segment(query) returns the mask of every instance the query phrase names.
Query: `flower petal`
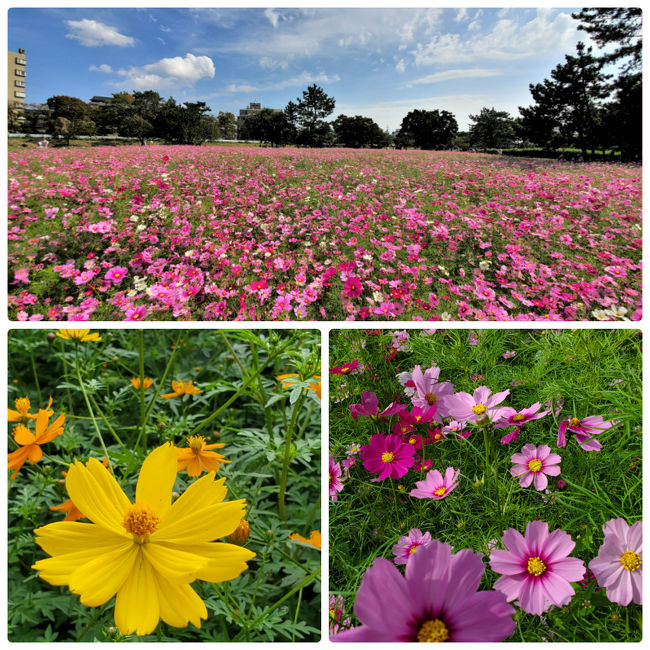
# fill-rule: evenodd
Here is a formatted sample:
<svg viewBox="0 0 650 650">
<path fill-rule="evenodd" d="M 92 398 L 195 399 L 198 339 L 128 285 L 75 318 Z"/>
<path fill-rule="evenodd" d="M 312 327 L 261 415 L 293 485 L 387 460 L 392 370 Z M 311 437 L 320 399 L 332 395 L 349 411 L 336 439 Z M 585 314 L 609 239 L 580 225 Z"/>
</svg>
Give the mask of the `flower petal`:
<svg viewBox="0 0 650 650">
<path fill-rule="evenodd" d="M 165 622 L 173 627 L 185 627 L 190 623 L 200 629 L 202 620 L 207 620 L 207 610 L 203 602 L 189 584 L 173 584 L 158 574 L 154 576 L 156 584 L 159 602 L 160 616 Z"/>
<path fill-rule="evenodd" d="M 147 456 L 141 468 L 136 488 L 136 501 L 143 501 L 152 506 L 162 521 L 171 507 L 172 489 L 176 478 L 177 464 L 177 455 L 176 450 L 170 442 L 155 449 Z"/>
</svg>

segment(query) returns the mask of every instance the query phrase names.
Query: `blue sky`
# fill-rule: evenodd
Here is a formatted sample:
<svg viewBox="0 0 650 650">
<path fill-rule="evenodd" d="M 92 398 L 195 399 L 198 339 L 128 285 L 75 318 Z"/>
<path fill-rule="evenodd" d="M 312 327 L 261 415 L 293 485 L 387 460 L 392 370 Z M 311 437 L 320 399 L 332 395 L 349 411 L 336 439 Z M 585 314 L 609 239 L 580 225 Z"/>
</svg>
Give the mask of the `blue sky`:
<svg viewBox="0 0 650 650">
<path fill-rule="evenodd" d="M 191 9 L 155 8 L 132 9 L 124 8 L 14 8 L 8 14 L 8 49 L 25 48 L 27 61 L 27 102 L 43 102 L 54 94 L 72 95 L 87 101 L 94 95 L 110 96 L 113 92 L 152 89 L 181 101 L 205 101 L 216 115 L 220 110 L 236 113 L 253 100 L 273 108 L 282 108 L 314 82 L 337 100 L 332 119 L 341 114 L 371 116 L 382 128 L 397 129 L 403 117 L 412 109 L 447 110 L 454 114 L 462 131 L 468 127 L 468 117 L 486 106 L 518 115 L 517 107 L 532 104 L 528 85 L 543 80 L 585 37 L 569 14 L 579 8 L 441 8 L 408 9 L 368 8 L 213 8 Z"/>
</svg>

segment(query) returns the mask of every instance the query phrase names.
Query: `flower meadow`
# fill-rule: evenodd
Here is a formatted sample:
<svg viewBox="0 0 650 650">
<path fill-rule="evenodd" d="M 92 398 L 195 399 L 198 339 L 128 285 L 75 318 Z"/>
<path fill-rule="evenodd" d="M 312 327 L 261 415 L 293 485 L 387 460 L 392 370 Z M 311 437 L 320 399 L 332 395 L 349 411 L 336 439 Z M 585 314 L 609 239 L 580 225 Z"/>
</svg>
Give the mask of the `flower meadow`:
<svg viewBox="0 0 650 650">
<path fill-rule="evenodd" d="M 330 337 L 330 452 L 329 467 L 330 639 L 335 642 L 436 641 L 595 642 L 640 641 L 642 613 L 641 334 L 635 330 L 525 330 L 413 330 L 334 330 Z"/>
<path fill-rule="evenodd" d="M 612 164 L 579 164 L 452 152 L 324 149 L 320 150 L 231 147 L 130 146 L 9 152 L 8 265 L 10 319 L 22 320 L 597 320 L 639 320 L 641 315 L 641 167 Z"/>
<path fill-rule="evenodd" d="M 177 642 L 314 641 L 320 639 L 320 333 L 308 330 L 258 331 L 108 330 L 17 330 L 9 333 L 8 554 L 8 635 L 10 641 L 164 641 Z"/>
</svg>

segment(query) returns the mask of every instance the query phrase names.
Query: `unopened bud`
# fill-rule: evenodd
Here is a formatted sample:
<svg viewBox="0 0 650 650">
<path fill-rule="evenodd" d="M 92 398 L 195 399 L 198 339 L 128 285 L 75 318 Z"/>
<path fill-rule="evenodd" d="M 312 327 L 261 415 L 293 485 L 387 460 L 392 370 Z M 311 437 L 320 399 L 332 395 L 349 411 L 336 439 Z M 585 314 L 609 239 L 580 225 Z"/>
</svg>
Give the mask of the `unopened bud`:
<svg viewBox="0 0 650 650">
<path fill-rule="evenodd" d="M 558 479 L 556 485 L 557 489 L 559 490 L 563 490 L 567 488 L 568 484 L 562 479 Z"/>
<path fill-rule="evenodd" d="M 243 519 L 242 519 L 237 527 L 228 537 L 228 541 L 233 544 L 241 545 L 245 544 L 249 537 L 250 529 L 249 522 Z"/>
<path fill-rule="evenodd" d="M 481 427 L 484 426 L 489 423 L 489 417 L 487 413 L 487 412 L 479 414 L 478 415 L 477 413 L 475 422 L 477 426 Z"/>
<path fill-rule="evenodd" d="M 116 363 L 120 360 L 119 359 L 117 356 L 113 356 L 112 359 L 113 362 Z"/>
<path fill-rule="evenodd" d="M 105 629 L 107 635 L 111 636 L 117 633 L 117 628 L 113 626 L 109 626 L 111 627 L 107 627 L 106 630 Z"/>
<path fill-rule="evenodd" d="M 56 334 L 52 332 L 49 332 L 46 337 L 48 342 L 51 343 L 55 341 L 56 339 Z"/>
</svg>

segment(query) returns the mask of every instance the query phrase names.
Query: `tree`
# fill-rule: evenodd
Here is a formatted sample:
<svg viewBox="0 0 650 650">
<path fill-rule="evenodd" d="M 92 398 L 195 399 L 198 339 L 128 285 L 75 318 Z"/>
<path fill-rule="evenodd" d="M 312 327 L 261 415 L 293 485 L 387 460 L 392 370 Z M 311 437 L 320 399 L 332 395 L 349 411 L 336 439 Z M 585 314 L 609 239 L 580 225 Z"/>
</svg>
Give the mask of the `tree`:
<svg viewBox="0 0 650 650">
<path fill-rule="evenodd" d="M 617 148 L 620 152 L 622 160 L 639 161 L 642 157 L 642 83 L 641 73 L 621 75 L 615 83 L 615 98 L 603 107 L 602 123 L 603 145 L 612 148 Z"/>
<path fill-rule="evenodd" d="M 124 92 L 114 93 L 112 98 L 100 106 L 95 111 L 95 120 L 102 134 L 111 134 L 118 133 L 122 124 L 127 118 L 133 114 L 133 106 L 134 98 L 131 94 Z"/>
<path fill-rule="evenodd" d="M 332 113 L 335 107 L 335 99 L 327 95 L 322 88 L 314 84 L 304 90 L 302 99 L 297 98 L 296 103 L 290 101 L 284 111 L 289 121 L 298 128 L 298 141 L 311 147 L 327 145 L 331 131 L 329 126 L 323 119 Z"/>
<path fill-rule="evenodd" d="M 233 140 L 237 138 L 237 125 L 235 115 L 230 112 L 224 112 L 220 111 L 218 114 L 217 119 L 220 132 L 222 138 L 228 140 Z"/>
<path fill-rule="evenodd" d="M 390 139 L 387 135 L 371 118 L 360 116 L 349 117 L 343 114 L 338 116 L 332 124 L 338 143 L 346 147 L 356 148 L 363 147 L 383 147 L 388 145 Z"/>
<path fill-rule="evenodd" d="M 536 105 L 527 109 L 520 108 L 523 118 L 524 127 L 529 138 L 541 146 L 557 148 L 558 144 L 577 145 L 581 150 L 583 158 L 587 158 L 587 149 L 593 149 L 597 143 L 599 128 L 598 120 L 602 101 L 610 94 L 606 82 L 609 77 L 602 72 L 603 65 L 582 42 L 577 44 L 577 56 L 565 55 L 566 62 L 557 66 L 551 73 L 551 79 L 545 79 L 541 84 L 530 84 L 530 90 Z"/>
<path fill-rule="evenodd" d="M 198 145 L 208 139 L 213 131 L 213 126 L 206 114 L 211 110 L 204 102 L 186 102 L 182 105 L 177 104 L 172 96 L 162 106 L 158 120 L 159 126 L 158 134 L 170 143 Z"/>
<path fill-rule="evenodd" d="M 626 72 L 640 69 L 642 60 L 642 12 L 641 8 L 628 7 L 626 8 L 588 8 L 572 14 L 573 18 L 582 22 L 577 29 L 587 32 L 598 46 L 602 48 L 612 44 L 618 44 L 617 49 L 601 57 L 604 62 L 609 63 L 629 58 L 630 60 L 624 69 Z"/>
<path fill-rule="evenodd" d="M 242 139 L 251 139 L 269 143 L 273 146 L 277 146 L 286 144 L 295 138 L 295 130 L 287 118 L 283 111 L 279 111 L 268 108 L 264 108 L 256 112 L 246 118 L 238 135 Z"/>
<path fill-rule="evenodd" d="M 472 122 L 469 129 L 470 137 L 470 146 L 484 148 L 506 148 L 512 146 L 515 138 L 515 130 L 513 118 L 506 111 L 498 111 L 493 108 L 489 109 L 484 107 L 478 115 L 470 115 L 469 117 Z"/>
<path fill-rule="evenodd" d="M 89 106 L 79 98 L 67 96 L 54 96 L 47 99 L 47 104 L 51 111 L 51 116 L 50 131 L 57 135 L 65 138 L 67 145 L 71 139 L 78 135 L 90 135 L 94 134 L 96 125 L 90 118 Z"/>
<path fill-rule="evenodd" d="M 428 150 L 449 148 L 458 131 L 458 127 L 455 117 L 450 112 L 437 110 L 429 111 L 416 109 L 410 112 L 403 118 L 398 136 L 399 146 L 403 146 L 410 141 L 417 147 Z"/>
<path fill-rule="evenodd" d="M 151 135 L 153 131 L 153 127 L 151 123 L 136 114 L 126 116 L 119 127 L 119 135 L 126 137 L 134 137 L 139 139 L 142 145 L 145 145 L 147 136 Z"/>
</svg>

